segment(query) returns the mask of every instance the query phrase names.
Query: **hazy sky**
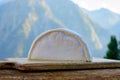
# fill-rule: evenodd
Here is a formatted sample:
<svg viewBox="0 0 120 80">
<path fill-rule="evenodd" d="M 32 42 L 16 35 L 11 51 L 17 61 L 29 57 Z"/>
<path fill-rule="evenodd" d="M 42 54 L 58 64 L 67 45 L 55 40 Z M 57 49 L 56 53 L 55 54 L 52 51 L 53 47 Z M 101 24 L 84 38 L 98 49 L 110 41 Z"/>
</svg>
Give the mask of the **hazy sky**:
<svg viewBox="0 0 120 80">
<path fill-rule="evenodd" d="M 11 0 L 0 0 L 0 3 L 6 2 Z"/>
<path fill-rule="evenodd" d="M 12 1 L 10 0 L 0 0 L 0 5 L 7 2 Z"/>
<path fill-rule="evenodd" d="M 120 0 L 71 0 L 73 1 L 81 7 L 85 8 L 89 10 L 93 10 L 102 8 L 106 8 L 112 11 L 120 14 Z M 0 4 L 6 2 L 10 1 L 12 0 L 0 0 Z"/>
<path fill-rule="evenodd" d="M 71 0 L 74 1 L 76 3 L 80 6 L 89 10 L 93 10 L 101 8 L 106 8 L 112 11 L 120 14 L 120 0 Z"/>
</svg>

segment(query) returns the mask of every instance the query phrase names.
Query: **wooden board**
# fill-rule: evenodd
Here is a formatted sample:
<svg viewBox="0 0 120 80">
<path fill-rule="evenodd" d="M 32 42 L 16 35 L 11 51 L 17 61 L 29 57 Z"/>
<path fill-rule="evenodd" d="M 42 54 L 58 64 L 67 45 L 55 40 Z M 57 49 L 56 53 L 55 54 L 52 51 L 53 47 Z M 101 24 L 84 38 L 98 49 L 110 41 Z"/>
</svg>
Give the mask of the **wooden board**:
<svg viewBox="0 0 120 80">
<path fill-rule="evenodd" d="M 44 60 L 40 61 L 30 61 L 25 58 L 8 58 L 6 62 L 2 61 L 4 62 L 0 62 L 0 69 L 7 68 L 13 68 L 11 69 L 15 68 L 13 69 L 24 70 L 34 71 L 43 70 L 41 71 L 46 70 L 67 70 L 80 69 L 78 70 L 82 69 L 80 70 L 87 69 L 99 69 L 108 68 L 106 69 L 111 68 L 120 68 L 120 62 L 115 60 L 110 60 L 97 58 L 93 58 L 92 61 L 93 62 L 87 62 L 71 61 L 47 61 L 49 60 L 45 61 Z"/>
<path fill-rule="evenodd" d="M 120 69 L 102 69 L 86 70 L 71 70 L 63 71 L 65 70 L 55 71 L 22 71 L 11 69 L 3 69 L 5 70 L 0 70 L 0 80 L 120 80 Z"/>
</svg>

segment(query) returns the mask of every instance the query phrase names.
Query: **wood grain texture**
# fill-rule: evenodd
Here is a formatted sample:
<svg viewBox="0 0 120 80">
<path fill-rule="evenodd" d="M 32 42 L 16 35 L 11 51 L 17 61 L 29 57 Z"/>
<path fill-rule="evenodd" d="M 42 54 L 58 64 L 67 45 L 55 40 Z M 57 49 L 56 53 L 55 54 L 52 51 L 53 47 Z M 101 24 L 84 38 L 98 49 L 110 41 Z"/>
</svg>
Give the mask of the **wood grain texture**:
<svg viewBox="0 0 120 80">
<path fill-rule="evenodd" d="M 27 72 L 15 70 L 0 70 L 0 80 L 120 80 L 120 69 L 97 69 L 95 70 L 78 70 L 62 71 L 43 71 Z"/>
<path fill-rule="evenodd" d="M 71 70 L 76 69 L 82 70 L 85 69 L 97 69 L 110 68 L 108 69 L 113 68 L 120 68 L 120 62 L 118 61 L 112 60 L 100 59 L 96 58 L 98 59 L 93 59 L 92 62 L 88 62 L 72 61 L 53 61 L 47 60 L 43 61 L 45 60 L 41 61 L 43 60 L 39 61 L 32 61 L 28 60 L 25 58 L 16 58 L 18 59 L 14 58 L 10 58 L 10 59 L 7 60 L 14 63 L 13 64 L 12 66 L 11 64 L 11 68 L 17 69 L 20 70 L 34 71 L 43 70 L 69 70 L 67 69 Z M 9 63 L 8 65 L 10 65 Z M 6 64 L 7 66 L 7 63 Z"/>
<path fill-rule="evenodd" d="M 4 61 L 0 61 L 0 69 L 4 69 L 13 68 L 15 64 L 14 62 Z"/>
<path fill-rule="evenodd" d="M 17 64 L 13 67 L 16 69 L 21 70 L 25 70 L 30 71 L 31 69 L 31 71 L 46 70 L 71 70 L 76 69 L 83 70 L 87 69 L 85 70 L 90 69 L 100 69 L 109 68 L 107 69 L 112 68 L 120 68 L 120 63 L 115 62 L 117 63 L 112 63 L 108 62 L 106 63 L 93 63 L 79 64 L 73 63 L 75 64 L 43 64 L 45 65 L 41 64 L 43 65 L 39 64 L 29 64 L 31 65 L 27 64 L 21 65 L 22 64 Z"/>
<path fill-rule="evenodd" d="M 49 63 L 45 64 L 45 63 L 41 65 L 42 64 L 22 64 L 18 63 L 20 64 L 14 62 L 2 61 L 4 62 L 0 62 L 0 80 L 120 80 L 120 63 L 118 62 L 106 62 L 98 63 L 100 62 L 89 63 L 91 62 L 84 64 L 86 63 L 72 64 L 74 63 L 68 64 L 56 64 L 58 65 L 51 63 L 53 64 L 47 64 Z"/>
</svg>

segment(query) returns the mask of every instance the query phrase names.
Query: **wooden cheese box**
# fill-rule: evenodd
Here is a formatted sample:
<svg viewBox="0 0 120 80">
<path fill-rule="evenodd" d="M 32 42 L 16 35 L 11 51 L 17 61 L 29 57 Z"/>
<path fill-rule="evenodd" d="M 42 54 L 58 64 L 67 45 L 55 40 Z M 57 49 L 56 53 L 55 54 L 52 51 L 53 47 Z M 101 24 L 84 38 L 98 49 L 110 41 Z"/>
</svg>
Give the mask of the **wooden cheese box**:
<svg viewBox="0 0 120 80">
<path fill-rule="evenodd" d="M 7 59 L 5 60 L 7 61 L 0 62 L 0 68 L 9 68 L 21 70 L 31 71 L 29 70 L 33 71 L 48 70 L 65 70 L 80 69 L 80 70 L 87 69 L 94 69 L 109 68 L 119 68 L 120 66 L 120 62 L 115 60 L 111 60 L 98 58 L 94 58 L 93 57 L 92 62 L 88 62 L 74 61 L 64 61 L 48 60 L 44 60 L 38 61 L 34 60 L 36 61 L 32 60 L 33 61 L 26 59 L 28 58 L 9 58 Z"/>
<path fill-rule="evenodd" d="M 82 62 L 76 61 L 77 62 L 66 61 L 40 61 L 38 62 L 34 61 L 28 62 L 26 58 L 10 58 L 6 60 L 8 61 L 1 61 L 0 64 L 0 80 L 97 80 L 120 80 L 120 63 L 119 61 L 96 58 L 94 58 L 93 57 L 92 62 Z"/>
</svg>

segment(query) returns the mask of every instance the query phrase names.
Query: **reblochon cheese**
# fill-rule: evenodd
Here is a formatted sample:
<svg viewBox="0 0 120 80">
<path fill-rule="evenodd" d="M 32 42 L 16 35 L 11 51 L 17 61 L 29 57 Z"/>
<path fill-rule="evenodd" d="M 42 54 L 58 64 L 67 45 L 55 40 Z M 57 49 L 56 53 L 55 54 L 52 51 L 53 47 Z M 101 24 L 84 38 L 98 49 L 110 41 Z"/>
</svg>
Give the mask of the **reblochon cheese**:
<svg viewBox="0 0 120 80">
<path fill-rule="evenodd" d="M 39 35 L 34 41 L 29 52 L 28 57 L 29 60 L 62 60 L 75 61 L 79 61 L 84 62 L 91 61 L 89 52 L 88 51 L 86 44 L 85 44 L 77 33 L 73 31 L 66 29 L 53 29 L 55 30 L 51 30 L 44 32 L 45 33 Z"/>
</svg>

